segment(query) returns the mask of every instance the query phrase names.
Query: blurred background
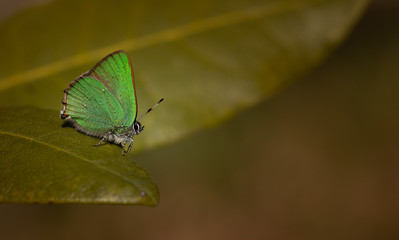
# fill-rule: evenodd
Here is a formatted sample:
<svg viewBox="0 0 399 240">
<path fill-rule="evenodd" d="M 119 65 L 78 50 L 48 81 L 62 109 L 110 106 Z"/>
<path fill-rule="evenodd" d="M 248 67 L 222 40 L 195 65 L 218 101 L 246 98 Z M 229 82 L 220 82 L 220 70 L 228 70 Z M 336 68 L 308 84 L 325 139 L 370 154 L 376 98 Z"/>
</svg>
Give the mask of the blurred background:
<svg viewBox="0 0 399 240">
<path fill-rule="evenodd" d="M 341 46 L 311 73 L 268 100 L 241 112 L 223 124 L 199 131 L 175 143 L 135 155 L 136 161 L 149 171 L 160 190 L 160 204 L 154 208 L 130 206 L 50 205 L 0 205 L 0 239 L 399 239 L 399 193 L 398 189 L 399 177 L 399 80 L 399 2 L 392 0 L 380 0 L 372 2 L 364 15 Z M 0 21 L 30 4 L 26 3 L 7 9 L 1 8 Z"/>
</svg>

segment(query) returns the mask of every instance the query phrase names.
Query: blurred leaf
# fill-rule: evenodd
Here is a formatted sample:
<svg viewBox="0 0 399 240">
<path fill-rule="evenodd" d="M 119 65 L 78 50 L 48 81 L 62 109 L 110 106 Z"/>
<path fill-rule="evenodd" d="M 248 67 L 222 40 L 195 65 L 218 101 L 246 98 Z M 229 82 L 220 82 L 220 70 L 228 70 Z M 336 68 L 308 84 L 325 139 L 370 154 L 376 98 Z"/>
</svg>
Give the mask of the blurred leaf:
<svg viewBox="0 0 399 240">
<path fill-rule="evenodd" d="M 134 66 L 139 106 L 142 113 L 160 98 L 165 96 L 166 100 L 159 109 L 144 119 L 144 124 L 150 125 L 135 146 L 136 150 L 171 141 L 197 129 L 217 123 L 241 109 L 252 105 L 274 94 L 307 72 L 324 58 L 347 34 L 367 4 L 367 0 L 226 0 L 162 1 L 158 0 L 140 1 L 95 1 L 59 0 L 17 14 L 0 25 L 0 48 L 3 57 L 0 66 L 0 104 L 10 106 L 29 104 L 49 109 L 60 110 L 63 91 L 74 78 L 87 70 L 108 53 L 120 49 L 128 50 Z"/>
<path fill-rule="evenodd" d="M 62 122 L 55 111 L 33 108 L 0 108 L 0 202 L 25 203 L 97 203 L 120 204 L 134 204 L 154 206 L 158 203 L 159 196 L 157 187 L 146 171 L 137 166 L 135 162 L 129 160 L 121 155 L 121 149 L 109 144 L 97 147 L 91 146 L 100 140 L 86 136 L 77 132 L 72 128 L 62 128 Z"/>
</svg>

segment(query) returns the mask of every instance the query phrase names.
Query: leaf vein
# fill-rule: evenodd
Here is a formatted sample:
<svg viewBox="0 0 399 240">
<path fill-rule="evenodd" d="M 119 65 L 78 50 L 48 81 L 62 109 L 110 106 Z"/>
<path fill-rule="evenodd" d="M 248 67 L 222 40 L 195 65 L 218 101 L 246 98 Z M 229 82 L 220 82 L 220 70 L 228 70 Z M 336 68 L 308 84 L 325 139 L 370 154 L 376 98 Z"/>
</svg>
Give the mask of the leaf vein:
<svg viewBox="0 0 399 240">
<path fill-rule="evenodd" d="M 50 148 L 52 148 L 70 155 L 83 161 L 89 163 L 98 168 L 115 176 L 131 184 L 139 191 L 142 191 L 138 188 L 137 184 L 125 177 L 121 175 L 114 171 L 112 171 L 101 166 L 88 159 L 75 154 L 58 147 L 39 140 L 37 139 L 22 135 L 14 133 L 2 131 L 0 131 L 0 134 L 12 136 L 18 138 L 20 138 L 41 144 Z"/>
</svg>

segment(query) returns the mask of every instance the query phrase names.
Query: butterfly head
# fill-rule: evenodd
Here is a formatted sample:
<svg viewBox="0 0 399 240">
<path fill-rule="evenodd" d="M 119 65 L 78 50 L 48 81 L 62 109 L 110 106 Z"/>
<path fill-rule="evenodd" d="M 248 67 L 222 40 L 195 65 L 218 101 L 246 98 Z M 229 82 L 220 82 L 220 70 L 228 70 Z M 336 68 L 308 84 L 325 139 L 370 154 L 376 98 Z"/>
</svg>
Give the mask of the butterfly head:
<svg viewBox="0 0 399 240">
<path fill-rule="evenodd" d="M 134 134 L 136 135 L 143 131 L 144 127 L 145 126 L 143 126 L 139 123 L 141 122 L 135 121 L 133 125 Z"/>
</svg>

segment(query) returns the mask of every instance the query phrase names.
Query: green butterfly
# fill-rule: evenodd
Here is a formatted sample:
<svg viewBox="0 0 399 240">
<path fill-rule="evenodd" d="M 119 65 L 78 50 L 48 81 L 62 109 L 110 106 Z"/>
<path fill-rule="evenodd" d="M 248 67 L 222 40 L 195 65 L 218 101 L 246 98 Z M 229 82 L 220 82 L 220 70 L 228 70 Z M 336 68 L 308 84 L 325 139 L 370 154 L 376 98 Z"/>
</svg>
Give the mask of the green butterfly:
<svg viewBox="0 0 399 240">
<path fill-rule="evenodd" d="M 61 118 L 71 122 L 75 129 L 87 135 L 102 138 L 96 146 L 100 145 L 104 141 L 117 144 L 122 146 L 122 154 L 125 155 L 125 147 L 128 143 L 127 153 L 129 153 L 133 145 L 133 136 L 138 134 L 143 131 L 144 126 L 138 121 L 165 99 L 163 98 L 143 115 L 137 121 L 137 101 L 132 67 L 131 62 L 125 51 L 119 50 L 108 55 L 95 65 L 92 69 L 76 78 L 64 92 L 64 97 L 62 101 L 63 107 L 60 113 Z"/>
</svg>

